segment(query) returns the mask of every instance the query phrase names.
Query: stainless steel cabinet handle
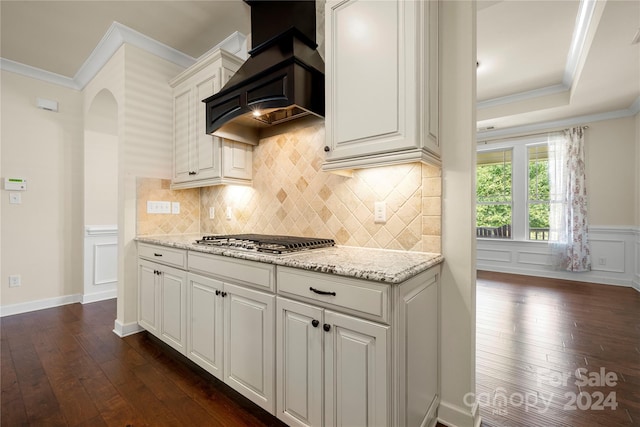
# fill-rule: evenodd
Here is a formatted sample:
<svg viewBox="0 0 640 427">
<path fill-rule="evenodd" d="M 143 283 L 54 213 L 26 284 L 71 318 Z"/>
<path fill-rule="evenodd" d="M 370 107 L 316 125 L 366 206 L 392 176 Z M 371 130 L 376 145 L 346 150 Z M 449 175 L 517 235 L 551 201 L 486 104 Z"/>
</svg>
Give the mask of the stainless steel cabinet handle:
<svg viewBox="0 0 640 427">
<path fill-rule="evenodd" d="M 330 291 L 324 291 L 316 289 L 312 287 L 310 287 L 309 290 L 317 294 L 324 295 L 329 295 L 336 296 L 336 292 Z"/>
</svg>

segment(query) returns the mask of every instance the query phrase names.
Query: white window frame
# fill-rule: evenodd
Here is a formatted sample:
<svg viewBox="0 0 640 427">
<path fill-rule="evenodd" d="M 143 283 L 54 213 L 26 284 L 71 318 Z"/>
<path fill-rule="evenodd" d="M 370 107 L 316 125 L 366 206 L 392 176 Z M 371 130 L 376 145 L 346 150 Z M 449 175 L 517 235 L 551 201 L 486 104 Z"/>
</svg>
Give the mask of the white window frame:
<svg viewBox="0 0 640 427">
<path fill-rule="evenodd" d="M 539 243 L 546 244 L 548 241 L 538 241 L 529 239 L 528 203 L 528 164 L 529 160 L 528 155 L 528 147 L 532 145 L 539 145 L 547 143 L 547 135 L 528 136 L 527 137 L 496 141 L 480 142 L 477 146 L 477 153 L 507 149 L 512 149 L 512 218 L 511 239 L 501 239 L 477 237 L 477 239 L 489 241 L 513 241 Z"/>
</svg>

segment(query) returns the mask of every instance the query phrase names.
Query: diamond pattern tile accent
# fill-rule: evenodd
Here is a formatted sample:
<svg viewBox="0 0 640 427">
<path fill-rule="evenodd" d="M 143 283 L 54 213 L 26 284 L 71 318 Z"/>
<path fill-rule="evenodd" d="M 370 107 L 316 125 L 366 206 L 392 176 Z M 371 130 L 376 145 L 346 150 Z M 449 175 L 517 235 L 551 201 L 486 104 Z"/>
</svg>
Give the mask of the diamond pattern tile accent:
<svg viewBox="0 0 640 427">
<path fill-rule="evenodd" d="M 441 252 L 441 191 L 442 181 L 440 168 L 418 163 L 354 171 L 352 178 L 321 172 L 324 156 L 324 126 L 317 125 L 261 140 L 253 154 L 253 187 L 237 186 L 218 186 L 184 190 L 170 190 L 168 180 L 141 178 L 137 181 L 138 231 L 139 235 L 194 233 L 262 233 L 334 238 L 338 244 L 357 246 L 432 252 Z M 146 200 L 180 201 L 181 214 L 146 214 Z M 387 224 L 376 224 L 373 220 L 373 206 L 375 201 L 385 201 L 387 206 Z M 232 207 L 233 217 L 228 221 L 224 215 L 228 206 Z M 209 207 L 215 207 L 216 217 L 209 220 Z"/>
<path fill-rule="evenodd" d="M 246 232 L 287 234 L 334 238 L 338 244 L 396 249 L 440 252 L 440 217 L 441 173 L 439 168 L 418 163 L 354 171 L 353 177 L 349 178 L 321 171 L 324 155 L 324 126 L 318 125 L 263 139 L 254 150 L 253 188 L 244 188 L 240 191 L 234 186 L 206 187 L 200 191 L 200 225 L 202 233 L 239 233 Z M 373 203 L 384 200 L 387 204 L 387 224 L 373 223 Z M 224 214 L 226 206 L 232 206 L 234 213 L 233 220 L 226 220 Z M 207 217 L 211 205 L 219 213 L 213 221 Z"/>
</svg>

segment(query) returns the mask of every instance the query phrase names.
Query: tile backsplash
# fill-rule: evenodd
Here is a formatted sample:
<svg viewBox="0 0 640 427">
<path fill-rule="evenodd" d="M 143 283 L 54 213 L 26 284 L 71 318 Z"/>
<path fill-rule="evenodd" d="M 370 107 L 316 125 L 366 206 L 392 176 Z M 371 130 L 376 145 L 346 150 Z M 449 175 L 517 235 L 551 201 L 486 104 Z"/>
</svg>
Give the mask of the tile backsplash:
<svg viewBox="0 0 640 427">
<path fill-rule="evenodd" d="M 253 154 L 253 187 L 231 186 L 204 187 L 200 193 L 200 227 L 203 234 L 253 233 L 280 234 L 332 238 L 342 245 L 434 252 L 441 252 L 441 202 L 441 168 L 416 163 L 354 171 L 351 178 L 321 171 L 324 155 L 324 126 L 319 124 L 284 134 L 262 139 Z M 379 224 L 374 222 L 374 202 L 386 202 L 387 223 Z M 215 209 L 215 219 L 209 219 L 209 207 Z M 226 219 L 226 210 L 231 207 L 231 219 Z"/>
<path fill-rule="evenodd" d="M 150 178 L 137 178 L 137 235 L 144 235 L 200 233 L 200 189 L 170 190 L 170 180 Z M 147 201 L 157 201 L 180 202 L 180 214 L 147 214 Z"/>
<path fill-rule="evenodd" d="M 206 234 L 254 233 L 279 234 L 332 238 L 342 245 L 433 252 L 441 252 L 441 170 L 437 167 L 417 163 L 353 171 L 352 178 L 321 171 L 324 155 L 324 126 L 319 124 L 260 140 L 253 153 L 253 186 L 216 186 L 184 190 L 170 190 L 170 180 L 139 178 L 137 184 L 138 235 L 197 233 Z M 146 214 L 146 203 L 150 201 L 180 201 L 180 214 Z M 374 202 L 385 202 L 387 221 L 383 224 L 374 223 Z M 210 207 L 214 208 L 215 218 L 209 219 Z M 228 208 L 232 209 L 230 219 L 226 215 Z"/>
</svg>

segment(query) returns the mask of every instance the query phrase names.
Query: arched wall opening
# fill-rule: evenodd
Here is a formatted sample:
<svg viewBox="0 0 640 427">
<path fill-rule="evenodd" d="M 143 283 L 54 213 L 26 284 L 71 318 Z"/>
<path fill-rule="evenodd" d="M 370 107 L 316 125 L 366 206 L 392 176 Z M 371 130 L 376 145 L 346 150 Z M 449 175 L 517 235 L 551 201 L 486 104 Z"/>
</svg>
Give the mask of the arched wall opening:
<svg viewBox="0 0 640 427">
<path fill-rule="evenodd" d="M 84 243 L 84 287 L 83 302 L 91 302 L 116 297 L 118 280 L 118 141 L 118 104 L 112 93 L 104 88 L 93 98 L 85 117 L 84 144 L 84 225 L 85 232 Z"/>
</svg>

